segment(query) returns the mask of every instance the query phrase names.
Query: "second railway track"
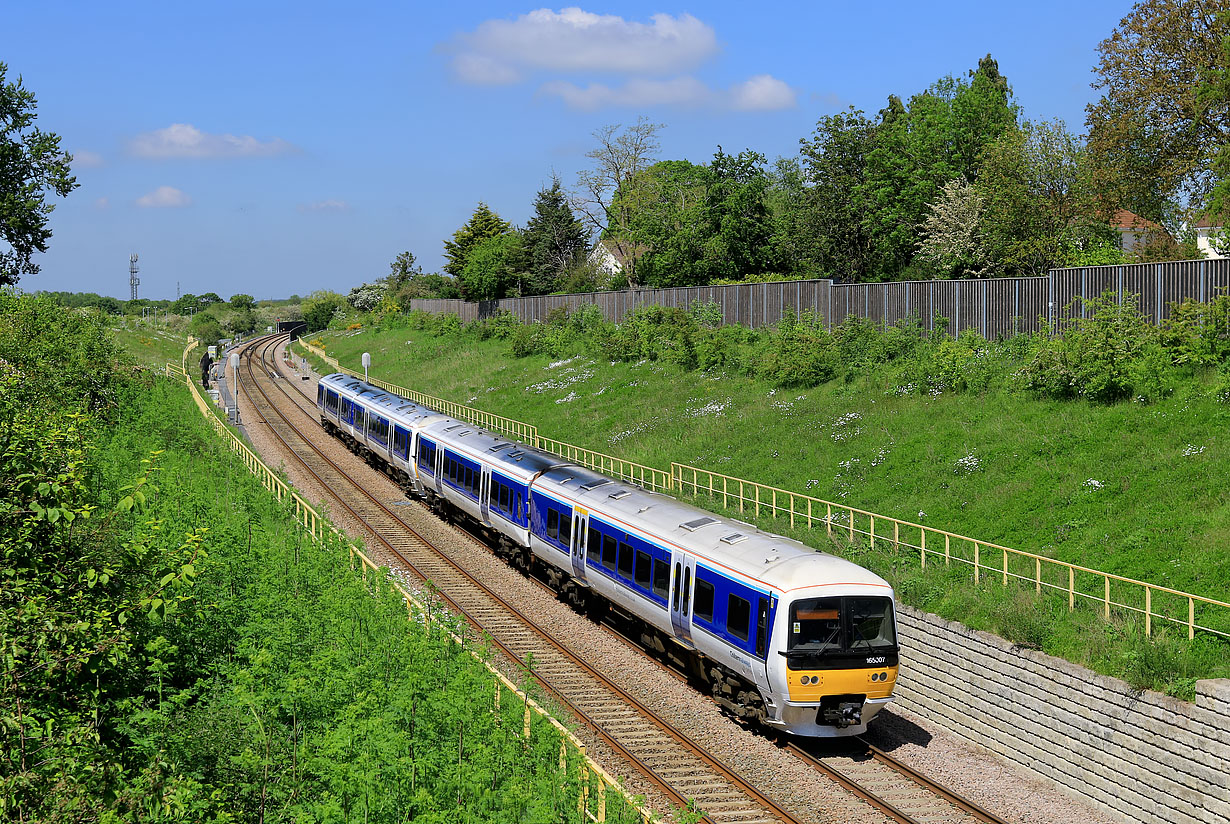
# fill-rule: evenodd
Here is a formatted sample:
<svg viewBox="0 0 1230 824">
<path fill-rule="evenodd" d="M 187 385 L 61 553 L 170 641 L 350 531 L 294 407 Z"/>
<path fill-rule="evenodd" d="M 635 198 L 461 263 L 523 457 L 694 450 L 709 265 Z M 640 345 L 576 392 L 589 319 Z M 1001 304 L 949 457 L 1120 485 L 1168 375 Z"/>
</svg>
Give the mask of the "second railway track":
<svg viewBox="0 0 1230 824">
<path fill-rule="evenodd" d="M 288 390 L 276 357 L 286 338 L 270 337 L 249 344 L 244 353 L 246 377 L 242 389 L 248 400 L 249 415 L 258 424 L 264 424 L 290 455 L 357 521 L 393 564 L 402 564 L 420 578 L 431 582 L 450 606 L 517 663 L 533 660 L 533 673 L 546 689 L 614 750 L 635 766 L 673 802 L 683 807 L 691 800 L 709 821 L 751 824 L 804 821 L 769 797 L 555 639 L 520 610 L 507 603 L 417 531 L 405 517 L 377 499 L 314 442 L 321 434 L 313 406 L 300 392 Z M 823 745 L 788 743 L 786 747 L 809 765 L 869 804 L 863 821 L 888 820 L 911 824 L 919 822 L 1002 822 L 992 814 L 956 796 L 871 747 L 851 756 L 827 751 Z M 291 404 L 296 412 L 282 411 Z"/>
</svg>

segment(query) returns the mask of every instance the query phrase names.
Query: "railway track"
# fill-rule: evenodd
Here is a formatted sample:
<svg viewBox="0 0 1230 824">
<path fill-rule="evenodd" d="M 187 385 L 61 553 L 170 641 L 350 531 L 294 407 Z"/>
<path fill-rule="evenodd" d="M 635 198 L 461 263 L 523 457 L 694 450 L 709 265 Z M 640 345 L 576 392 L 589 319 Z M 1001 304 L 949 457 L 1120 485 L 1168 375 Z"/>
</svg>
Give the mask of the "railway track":
<svg viewBox="0 0 1230 824">
<path fill-rule="evenodd" d="M 512 659 L 522 664 L 533 661 L 533 673 L 546 689 L 613 749 L 632 763 L 673 802 L 684 807 L 691 801 L 711 822 L 739 824 L 800 820 L 577 656 L 472 576 L 424 537 L 400 514 L 366 492 L 346 471 L 312 442 L 321 435 L 313 404 L 298 391 L 288 390 L 276 360 L 286 336 L 273 336 L 250 343 L 243 357 L 247 378 L 242 387 L 249 402 L 249 415 L 268 429 L 300 463 L 369 534 L 377 547 L 435 586 L 450 606 Z M 796 756 L 867 803 L 886 818 L 903 824 L 983 822 L 1001 824 L 1003 820 L 950 792 L 866 743 L 856 752 L 835 752 L 830 744 L 789 741 L 782 744 Z M 288 401 L 297 411 L 289 415 L 281 409 Z M 271 389 L 286 401 L 275 402 Z"/>
</svg>

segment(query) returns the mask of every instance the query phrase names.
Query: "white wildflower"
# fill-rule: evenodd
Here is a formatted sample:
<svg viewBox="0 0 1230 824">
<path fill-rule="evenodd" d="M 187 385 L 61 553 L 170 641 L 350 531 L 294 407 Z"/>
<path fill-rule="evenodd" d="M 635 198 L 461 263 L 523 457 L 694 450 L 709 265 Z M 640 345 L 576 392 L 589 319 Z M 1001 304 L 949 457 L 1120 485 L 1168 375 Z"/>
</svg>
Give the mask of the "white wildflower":
<svg viewBox="0 0 1230 824">
<path fill-rule="evenodd" d="M 1189 457 L 1203 453 L 1207 447 L 1203 446 L 1196 447 L 1194 444 L 1188 443 L 1182 454 L 1183 457 Z"/>
<path fill-rule="evenodd" d="M 558 404 L 567 403 L 577 399 L 578 395 L 575 391 L 571 391 L 568 395 L 555 400 L 555 403 Z"/>
<path fill-rule="evenodd" d="M 963 475 L 982 470 L 982 462 L 974 453 L 970 453 L 957 461 L 954 470 L 957 475 Z"/>
<path fill-rule="evenodd" d="M 1105 486 L 1101 481 L 1091 478 L 1083 483 L 1082 487 L 1092 490 L 1099 490 Z"/>
</svg>

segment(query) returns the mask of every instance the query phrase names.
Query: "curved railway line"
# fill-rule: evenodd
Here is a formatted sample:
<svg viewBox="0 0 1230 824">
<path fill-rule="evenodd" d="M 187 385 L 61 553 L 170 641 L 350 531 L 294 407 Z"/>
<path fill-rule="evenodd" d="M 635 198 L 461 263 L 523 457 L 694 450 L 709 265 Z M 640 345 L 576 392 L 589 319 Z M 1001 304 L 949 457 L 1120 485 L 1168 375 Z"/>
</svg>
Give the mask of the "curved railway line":
<svg viewBox="0 0 1230 824">
<path fill-rule="evenodd" d="M 524 666 L 532 659 L 532 673 L 543 687 L 614 751 L 629 761 L 672 802 L 684 808 L 690 801 L 714 824 L 758 824 L 802 821 L 618 685 L 576 655 L 522 611 L 504 601 L 409 524 L 408 519 L 372 495 L 313 441 L 321 436 L 315 406 L 300 391 L 288 389 L 279 362 L 286 335 L 258 338 L 243 349 L 244 378 L 239 388 L 247 400 L 248 426 L 263 424 L 289 454 L 370 535 L 373 547 L 383 551 L 391 566 L 400 565 L 432 584 L 445 602 L 510 659 Z M 865 742 L 854 740 L 857 751 L 851 752 L 848 745 L 788 740 L 779 743 L 791 753 L 867 803 L 888 820 L 909 824 L 976 821 L 1003 824 L 1003 820 L 941 787 Z M 290 404 L 296 412 L 283 411 Z"/>
</svg>

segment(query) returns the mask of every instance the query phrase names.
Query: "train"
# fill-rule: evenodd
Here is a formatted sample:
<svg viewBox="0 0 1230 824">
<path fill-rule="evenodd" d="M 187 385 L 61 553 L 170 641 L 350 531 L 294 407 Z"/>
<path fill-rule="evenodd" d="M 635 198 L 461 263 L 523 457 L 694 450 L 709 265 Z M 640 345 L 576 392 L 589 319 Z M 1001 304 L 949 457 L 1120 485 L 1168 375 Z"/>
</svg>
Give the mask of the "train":
<svg viewBox="0 0 1230 824">
<path fill-rule="evenodd" d="M 322 427 L 396 481 L 409 496 L 423 499 L 442 515 L 465 519 L 499 555 L 526 572 L 536 572 L 577 609 L 598 617 L 612 611 L 634 627 L 647 651 L 673 661 L 736 718 L 802 737 L 829 738 L 862 734 L 875 714 L 891 700 L 900 667 L 893 588 L 880 577 L 845 559 L 605 475 L 447 415 L 343 373 L 333 373 L 318 381 L 317 405 Z"/>
</svg>

